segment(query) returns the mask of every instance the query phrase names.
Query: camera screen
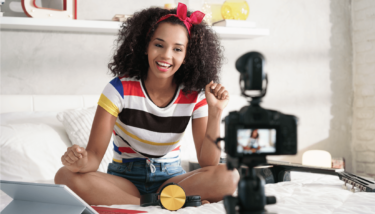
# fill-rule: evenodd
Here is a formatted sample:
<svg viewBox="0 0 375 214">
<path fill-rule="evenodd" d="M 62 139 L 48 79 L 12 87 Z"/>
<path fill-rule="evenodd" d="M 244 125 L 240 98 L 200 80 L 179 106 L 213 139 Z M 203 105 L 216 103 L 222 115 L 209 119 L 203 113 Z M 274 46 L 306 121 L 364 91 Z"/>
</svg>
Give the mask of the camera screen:
<svg viewBox="0 0 375 214">
<path fill-rule="evenodd" d="M 248 154 L 254 154 L 275 153 L 276 151 L 276 129 L 238 129 L 237 132 L 237 153 Z"/>
</svg>

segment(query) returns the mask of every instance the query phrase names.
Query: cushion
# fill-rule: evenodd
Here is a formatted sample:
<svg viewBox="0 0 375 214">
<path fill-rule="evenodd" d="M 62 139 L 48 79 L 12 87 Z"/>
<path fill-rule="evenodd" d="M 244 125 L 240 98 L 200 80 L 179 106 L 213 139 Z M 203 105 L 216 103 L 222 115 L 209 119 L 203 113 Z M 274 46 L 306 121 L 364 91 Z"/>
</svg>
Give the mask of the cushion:
<svg viewBox="0 0 375 214">
<path fill-rule="evenodd" d="M 67 146 L 60 134 L 51 127 L 45 124 L 37 124 L 26 123 L 22 124 L 9 124 L 0 126 L 0 148 L 1 152 L 0 171 L 1 180 L 9 180 L 33 182 L 42 182 L 53 181 L 55 175 L 59 168 L 63 166 L 61 162 L 61 156 L 66 152 Z"/>
<path fill-rule="evenodd" d="M 73 145 L 75 144 L 81 147 L 87 148 L 87 146 L 93 121 L 96 110 L 97 107 L 92 107 L 88 108 L 84 108 L 64 111 L 57 114 L 57 119 L 64 124 L 65 130 L 69 137 Z M 113 156 L 113 141 L 112 136 L 108 146 L 108 147 L 99 167 L 98 171 L 106 173 L 107 172 L 108 164 L 112 162 Z"/>
<path fill-rule="evenodd" d="M 0 114 L 0 124 L 2 125 L 15 124 L 43 124 L 47 125 L 56 131 L 60 136 L 62 140 L 63 140 L 67 147 L 72 146 L 71 142 L 70 141 L 63 125 L 56 117 L 56 116 L 58 112 L 44 112 L 40 111 L 42 112 L 20 112 L 4 113 Z"/>
</svg>

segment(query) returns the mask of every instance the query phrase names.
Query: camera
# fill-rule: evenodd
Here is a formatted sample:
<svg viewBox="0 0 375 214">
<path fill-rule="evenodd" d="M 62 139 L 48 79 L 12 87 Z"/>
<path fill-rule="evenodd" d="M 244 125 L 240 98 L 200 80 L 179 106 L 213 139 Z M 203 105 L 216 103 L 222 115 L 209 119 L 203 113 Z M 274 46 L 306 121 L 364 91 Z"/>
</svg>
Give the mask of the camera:
<svg viewBox="0 0 375 214">
<path fill-rule="evenodd" d="M 289 155 L 296 154 L 297 150 L 297 124 L 295 116 L 283 114 L 277 111 L 269 110 L 263 108 L 259 106 L 250 106 L 252 105 L 243 107 L 239 112 L 230 112 L 228 116 L 225 119 L 225 152 L 232 157 L 241 158 L 245 156 L 268 155 Z"/>
<path fill-rule="evenodd" d="M 216 141 L 225 140 L 225 153 L 227 154 L 226 163 L 229 170 L 240 168 L 242 164 L 247 166 L 247 171 L 245 177 L 241 177 L 238 186 L 238 197 L 228 196 L 224 196 L 224 205 L 228 214 L 241 213 L 261 214 L 265 213 L 264 205 L 268 204 L 272 204 L 276 203 L 276 198 L 272 196 L 265 197 L 264 188 L 265 182 L 263 177 L 257 175 L 254 167 L 261 165 L 267 165 L 266 155 L 292 155 L 297 153 L 297 126 L 298 120 L 296 116 L 284 114 L 278 111 L 265 109 L 260 106 L 261 100 L 267 93 L 268 79 L 266 72 L 264 71 L 265 59 L 259 52 L 250 52 L 241 56 L 236 62 L 236 68 L 240 73 L 240 86 L 242 95 L 248 98 L 250 105 L 242 107 L 239 111 L 233 111 L 223 120 L 225 123 L 225 137 L 217 139 Z M 259 94 L 254 95 L 248 94 L 251 92 L 256 92 Z"/>
<path fill-rule="evenodd" d="M 234 157 L 241 158 L 245 156 L 274 155 L 291 155 L 297 153 L 297 119 L 294 115 L 289 115 L 273 110 L 269 110 L 265 109 L 260 106 L 261 98 L 265 96 L 267 88 L 268 79 L 264 69 L 265 60 L 262 54 L 255 52 L 250 52 L 240 57 L 236 62 L 236 67 L 240 73 L 240 85 L 243 96 L 251 98 L 250 105 L 242 107 L 239 111 L 230 112 L 225 119 L 225 151 L 229 156 Z M 261 95 L 253 96 L 246 94 L 246 90 L 256 90 L 261 91 Z M 262 87 L 264 82 L 266 82 L 266 86 Z"/>
</svg>

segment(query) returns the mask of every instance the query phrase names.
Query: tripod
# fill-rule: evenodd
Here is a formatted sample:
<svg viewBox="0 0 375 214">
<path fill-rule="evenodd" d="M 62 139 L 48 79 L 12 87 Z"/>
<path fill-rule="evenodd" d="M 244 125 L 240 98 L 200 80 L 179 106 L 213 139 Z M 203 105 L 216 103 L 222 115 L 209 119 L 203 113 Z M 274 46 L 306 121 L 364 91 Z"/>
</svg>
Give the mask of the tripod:
<svg viewBox="0 0 375 214">
<path fill-rule="evenodd" d="M 277 199 L 273 196 L 265 196 L 265 192 L 264 188 L 265 182 L 263 178 L 259 176 L 257 176 L 254 167 L 267 162 L 265 156 L 261 156 L 259 157 L 246 157 L 239 160 L 236 158 L 232 158 L 228 157 L 227 166 L 229 170 L 236 168 L 241 165 L 241 162 L 247 166 L 248 166 L 248 170 L 246 176 L 239 181 L 238 186 L 238 197 L 228 196 L 224 196 L 224 204 L 227 214 L 264 214 L 267 212 L 264 208 L 266 204 L 275 204 Z M 236 206 L 240 207 L 236 210 Z"/>
</svg>

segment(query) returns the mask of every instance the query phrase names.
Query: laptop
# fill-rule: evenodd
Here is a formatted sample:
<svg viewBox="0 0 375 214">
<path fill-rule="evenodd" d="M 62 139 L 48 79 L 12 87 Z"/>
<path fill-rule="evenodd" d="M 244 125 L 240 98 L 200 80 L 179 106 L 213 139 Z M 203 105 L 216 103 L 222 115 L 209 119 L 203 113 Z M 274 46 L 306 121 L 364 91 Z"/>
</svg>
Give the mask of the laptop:
<svg viewBox="0 0 375 214">
<path fill-rule="evenodd" d="M 65 185 L 22 182 L 0 180 L 0 189 L 14 200 L 0 213 L 2 214 L 13 214 L 17 213 L 40 214 L 80 214 L 99 214 L 94 209 Z"/>
</svg>

